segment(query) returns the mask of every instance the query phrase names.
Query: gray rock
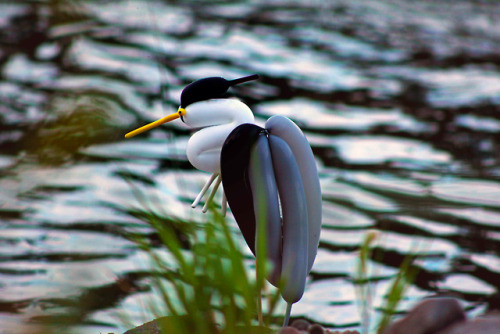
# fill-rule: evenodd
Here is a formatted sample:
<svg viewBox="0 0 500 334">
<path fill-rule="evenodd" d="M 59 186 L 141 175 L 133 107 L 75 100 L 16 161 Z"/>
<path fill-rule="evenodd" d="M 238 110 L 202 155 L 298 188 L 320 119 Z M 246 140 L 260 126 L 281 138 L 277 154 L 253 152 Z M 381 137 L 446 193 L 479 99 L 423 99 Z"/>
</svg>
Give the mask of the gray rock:
<svg viewBox="0 0 500 334">
<path fill-rule="evenodd" d="M 500 316 L 496 315 L 498 316 L 492 317 L 480 318 L 469 321 L 463 321 L 452 325 L 448 327 L 443 330 L 436 333 L 437 334 L 496 334 L 500 333 Z"/>
<path fill-rule="evenodd" d="M 310 324 L 307 320 L 301 319 L 296 319 L 291 323 L 291 327 L 293 327 L 297 329 L 303 331 L 305 331 L 309 328 Z"/>
<path fill-rule="evenodd" d="M 144 324 L 135 328 L 129 330 L 124 333 L 125 334 L 162 334 L 158 324 L 158 320 L 156 319 L 152 321 Z"/>
<path fill-rule="evenodd" d="M 283 327 L 285 328 L 281 328 L 278 332 L 278 334 L 299 334 L 302 332 L 297 329 L 293 327 Z"/>
<path fill-rule="evenodd" d="M 382 334 L 433 334 L 457 322 L 461 322 L 465 321 L 465 314 L 458 302 L 458 301 L 452 298 L 436 298 L 426 300 L 420 303 L 403 318 L 390 325 Z"/>
</svg>

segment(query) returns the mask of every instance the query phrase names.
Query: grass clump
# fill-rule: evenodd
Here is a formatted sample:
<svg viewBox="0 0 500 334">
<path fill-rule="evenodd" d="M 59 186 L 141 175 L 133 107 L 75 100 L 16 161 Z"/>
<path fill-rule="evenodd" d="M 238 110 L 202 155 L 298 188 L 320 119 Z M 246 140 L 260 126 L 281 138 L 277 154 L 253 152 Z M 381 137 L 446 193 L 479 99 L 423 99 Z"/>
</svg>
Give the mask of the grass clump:
<svg viewBox="0 0 500 334">
<path fill-rule="evenodd" d="M 212 206 L 204 223 L 195 223 L 162 218 L 148 207 L 146 199 L 135 187 L 135 194 L 141 204 L 142 210 L 137 216 L 151 226 L 168 252 L 168 258 L 155 250 L 148 238 L 137 235 L 132 238 L 138 246 L 149 254 L 153 262 L 152 274 L 154 287 L 160 292 L 163 305 L 150 306 L 153 314 L 163 319 L 158 323 L 163 333 L 242 333 L 271 333 L 277 331 L 275 326 L 272 330 L 274 318 L 272 314 L 280 299 L 279 289 L 265 296 L 269 302 L 266 316 L 260 316 L 261 296 L 266 285 L 263 275 L 252 277 L 248 263 L 234 238 L 233 231 L 224 218 Z"/>
<path fill-rule="evenodd" d="M 358 299 L 360 304 L 359 310 L 361 318 L 361 327 L 362 333 L 369 333 L 371 320 L 370 315 L 370 311 L 373 307 L 372 302 L 373 291 L 372 290 L 372 282 L 369 276 L 368 269 L 368 262 L 372 256 L 372 246 L 377 238 L 377 232 L 372 231 L 367 233 L 366 237 L 360 247 L 354 282 Z M 399 302 L 404 298 L 406 291 L 414 281 L 418 270 L 413 264 L 415 256 L 410 254 L 405 257 L 402 262 L 396 275 L 395 276 L 384 297 L 384 302 L 381 307 L 382 315 L 378 323 L 375 328 L 376 333 L 379 334 L 383 332 L 391 322 L 394 314 L 396 313 Z"/>
<path fill-rule="evenodd" d="M 382 308 L 383 314 L 377 327 L 377 334 L 382 333 L 386 327 L 390 324 L 393 316 L 396 313 L 398 304 L 403 298 L 409 286 L 414 282 L 418 269 L 413 264 L 415 256 L 411 255 L 407 255 L 404 259 L 395 278 L 389 288 L 385 298 L 385 302 Z"/>
</svg>

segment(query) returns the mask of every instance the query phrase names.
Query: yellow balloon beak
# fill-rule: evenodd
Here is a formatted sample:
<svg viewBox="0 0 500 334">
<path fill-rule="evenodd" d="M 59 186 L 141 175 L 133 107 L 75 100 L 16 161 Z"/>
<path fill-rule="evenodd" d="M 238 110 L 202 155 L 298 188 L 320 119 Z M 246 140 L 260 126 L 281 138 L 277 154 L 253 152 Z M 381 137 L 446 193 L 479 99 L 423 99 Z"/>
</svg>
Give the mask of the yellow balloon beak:
<svg viewBox="0 0 500 334">
<path fill-rule="evenodd" d="M 126 134 L 125 137 L 127 139 L 135 136 L 149 130 L 154 128 L 160 125 L 174 120 L 186 114 L 186 112 L 184 108 L 179 108 L 177 113 L 171 114 L 165 117 L 153 122 L 141 127 Z"/>
</svg>

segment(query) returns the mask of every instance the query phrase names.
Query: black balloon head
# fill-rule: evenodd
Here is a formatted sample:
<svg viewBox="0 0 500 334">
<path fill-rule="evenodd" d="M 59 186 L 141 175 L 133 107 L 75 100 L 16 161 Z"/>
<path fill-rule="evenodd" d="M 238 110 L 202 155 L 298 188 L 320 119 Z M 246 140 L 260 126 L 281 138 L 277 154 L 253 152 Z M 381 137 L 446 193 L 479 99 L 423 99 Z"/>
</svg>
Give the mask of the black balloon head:
<svg viewBox="0 0 500 334">
<path fill-rule="evenodd" d="M 181 94 L 181 103 L 180 107 L 184 108 L 193 103 L 206 100 L 224 97 L 230 87 L 242 83 L 258 79 L 259 75 L 256 74 L 232 80 L 227 80 L 221 77 L 210 77 L 197 80 L 193 82 L 184 88 Z"/>
</svg>

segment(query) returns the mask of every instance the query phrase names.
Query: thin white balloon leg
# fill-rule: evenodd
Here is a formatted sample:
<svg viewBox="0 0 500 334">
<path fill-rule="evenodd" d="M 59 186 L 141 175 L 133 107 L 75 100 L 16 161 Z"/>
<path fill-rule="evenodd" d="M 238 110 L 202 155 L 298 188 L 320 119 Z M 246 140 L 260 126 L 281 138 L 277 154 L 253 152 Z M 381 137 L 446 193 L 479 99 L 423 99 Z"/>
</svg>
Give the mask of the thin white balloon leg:
<svg viewBox="0 0 500 334">
<path fill-rule="evenodd" d="M 222 202 L 221 213 L 224 218 L 226 216 L 227 208 L 227 200 L 224 190 L 223 192 L 222 198 Z"/>
<path fill-rule="evenodd" d="M 219 174 L 216 175 L 218 176 L 217 180 L 216 184 L 215 184 L 213 189 L 206 201 L 206 202 L 202 210 L 203 213 L 206 213 L 208 210 L 209 203 L 212 201 L 214 196 L 217 191 L 219 186 L 220 186 L 222 180 Z"/>
<path fill-rule="evenodd" d="M 283 324 L 283 328 L 284 327 L 288 326 L 291 312 L 292 306 L 294 304 L 290 303 L 287 303 L 287 306 L 284 320 Z"/>
<path fill-rule="evenodd" d="M 219 174 L 217 173 L 213 173 L 210 178 L 206 183 L 194 201 L 191 206 L 194 208 L 198 205 L 201 200 L 201 199 L 207 191 L 215 179 Z"/>
</svg>

